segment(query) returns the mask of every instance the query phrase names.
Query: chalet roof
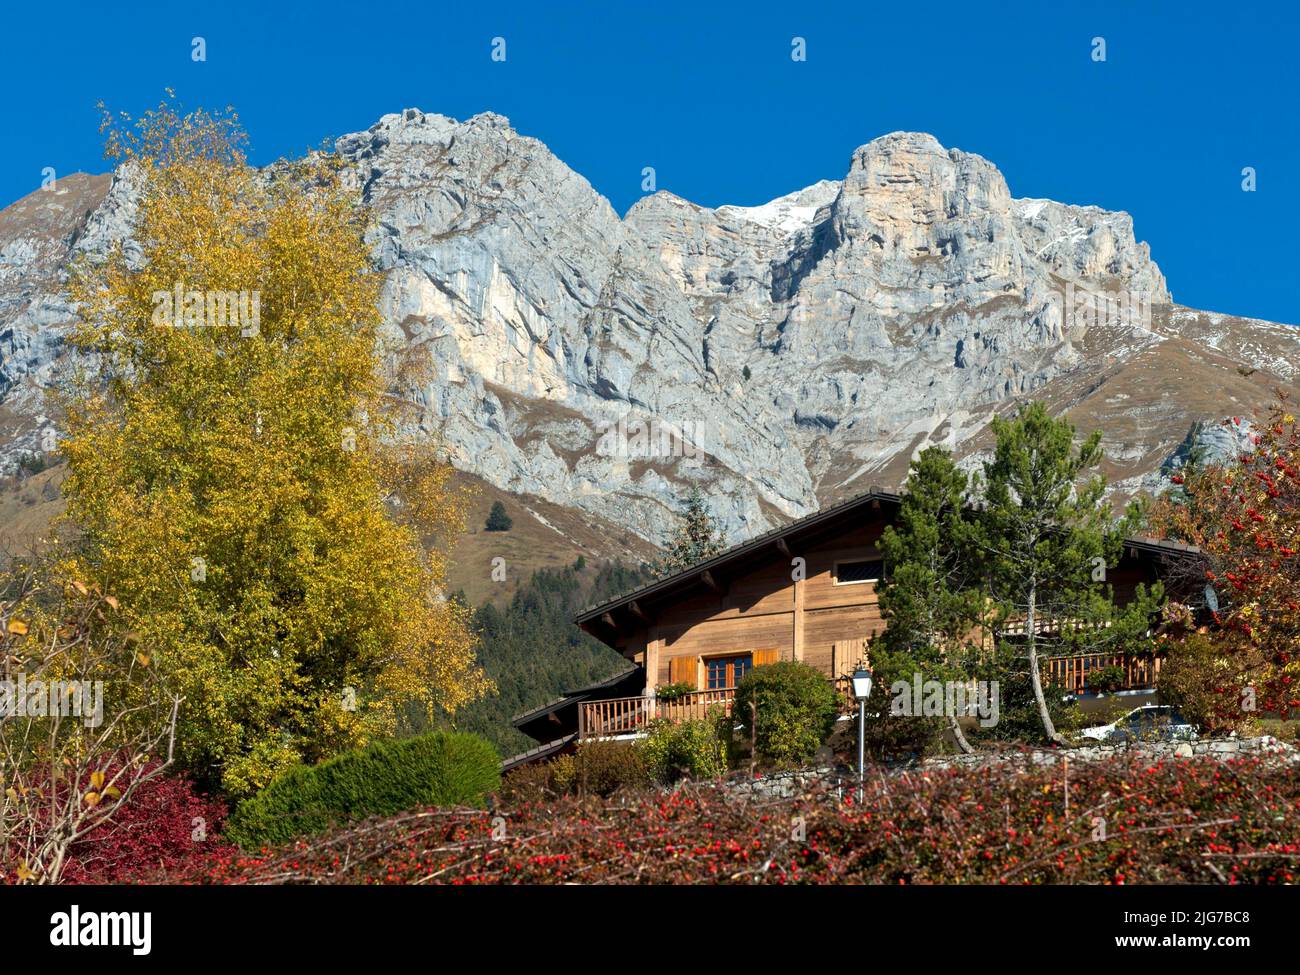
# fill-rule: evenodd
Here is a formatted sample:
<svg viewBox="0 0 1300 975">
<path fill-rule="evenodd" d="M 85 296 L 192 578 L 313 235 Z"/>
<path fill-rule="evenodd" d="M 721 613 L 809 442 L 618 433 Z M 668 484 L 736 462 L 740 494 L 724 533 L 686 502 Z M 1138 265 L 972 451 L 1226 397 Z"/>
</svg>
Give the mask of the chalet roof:
<svg viewBox="0 0 1300 975">
<path fill-rule="evenodd" d="M 1157 552 L 1182 555 L 1193 555 L 1202 553 L 1200 547 L 1195 545 L 1172 540 L 1162 539 L 1150 536 L 1129 536 L 1124 539 L 1126 545 L 1135 548 Z"/>
<path fill-rule="evenodd" d="M 898 506 L 903 496 L 874 486 L 865 493 L 827 507 L 805 517 L 768 531 L 712 557 L 685 568 L 668 576 L 582 611 L 573 619 L 577 625 L 584 626 L 616 611 L 625 610 L 632 604 L 664 597 L 697 584 L 705 574 L 740 563 L 770 548 L 778 549 L 801 536 L 814 534 L 863 509 L 879 508 L 883 505 Z M 1200 553 L 1199 547 L 1179 542 L 1143 536 L 1125 537 L 1125 546 L 1156 554 L 1164 554 L 1182 557 Z"/>
<path fill-rule="evenodd" d="M 860 508 L 882 503 L 899 504 L 902 496 L 873 487 L 865 493 L 822 509 L 812 514 L 756 536 L 723 552 L 649 584 L 582 611 L 573 620 L 579 625 L 599 618 L 606 613 L 626 606 L 633 601 L 646 599 L 694 582 L 705 572 L 724 566 L 805 532 L 837 519 Z"/>
<path fill-rule="evenodd" d="M 575 700 L 616 685 L 633 674 L 638 669 L 632 665 L 606 678 L 578 689 L 567 691 L 562 695 L 538 707 L 513 717 L 512 724 L 516 727 L 534 720 L 558 709 Z"/>
<path fill-rule="evenodd" d="M 550 742 L 544 743 L 524 752 L 503 760 L 501 764 L 501 772 L 506 773 L 519 766 L 550 757 L 562 751 L 571 744 L 576 742 L 577 734 L 573 733 Z"/>
</svg>

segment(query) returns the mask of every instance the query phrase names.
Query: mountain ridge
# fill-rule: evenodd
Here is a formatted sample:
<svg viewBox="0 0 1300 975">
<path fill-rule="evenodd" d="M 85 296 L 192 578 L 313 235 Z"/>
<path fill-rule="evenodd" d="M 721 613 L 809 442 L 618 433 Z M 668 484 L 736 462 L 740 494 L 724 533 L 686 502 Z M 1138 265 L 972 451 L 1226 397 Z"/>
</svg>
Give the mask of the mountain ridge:
<svg viewBox="0 0 1300 975">
<path fill-rule="evenodd" d="M 504 490 L 560 504 L 658 541 L 686 485 L 704 484 L 733 539 L 744 538 L 876 483 L 897 487 L 914 452 L 929 443 L 947 444 L 972 465 L 988 443 L 988 420 L 1027 398 L 1041 399 L 1086 430 L 1101 428 L 1118 494 L 1150 490 L 1194 423 L 1249 412 L 1300 375 L 1300 332 L 1285 326 L 1180 307 L 1127 212 L 1015 197 L 994 164 L 922 133 L 889 132 L 855 149 L 843 180 L 820 180 L 757 206 L 703 207 L 664 191 L 648 194 L 619 216 L 604 197 L 537 139 L 517 133 L 502 116 L 486 112 L 462 122 L 408 108 L 334 142 L 348 178 L 376 219 L 367 239 L 386 281 L 381 302 L 393 388 L 425 409 L 410 432 L 439 441 L 455 465 Z M 39 191 L 0 212 L 0 460 L 11 465 L 54 425 L 39 396 L 68 367 L 60 336 L 75 312 L 59 295 L 61 262 L 128 237 L 135 193 L 129 171 L 111 177 L 64 177 L 53 194 Z M 1145 296 L 1129 308 L 1081 320 L 1063 296 Z"/>
</svg>

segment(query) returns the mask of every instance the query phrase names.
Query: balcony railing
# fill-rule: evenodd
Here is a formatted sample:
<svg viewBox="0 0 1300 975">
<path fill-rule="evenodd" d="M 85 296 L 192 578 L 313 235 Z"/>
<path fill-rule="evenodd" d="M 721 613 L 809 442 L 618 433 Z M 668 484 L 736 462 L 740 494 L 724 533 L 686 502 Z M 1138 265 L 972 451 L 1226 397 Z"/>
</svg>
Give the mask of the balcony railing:
<svg viewBox="0 0 1300 975">
<path fill-rule="evenodd" d="M 619 698 L 581 703 L 579 707 L 579 739 L 640 735 L 652 720 L 663 719 L 676 723 L 707 718 L 721 709 L 727 714 L 731 714 L 735 699 L 735 687 L 687 693 L 671 699 L 648 699 L 642 696 Z M 854 711 L 855 705 L 848 676 L 829 681 L 835 689 L 840 711 L 850 713 Z"/>
<path fill-rule="evenodd" d="M 649 722 L 660 719 L 678 722 L 705 719 L 720 708 L 729 714 L 734 706 L 735 688 L 691 692 L 666 700 L 640 696 L 617 698 L 579 703 L 579 739 L 632 736 L 642 734 Z M 1125 675 L 1122 690 L 1149 688 L 1154 686 L 1160 670 L 1161 658 L 1116 653 L 1096 653 L 1041 658 L 1043 679 L 1076 695 L 1089 689 L 1086 682 L 1089 674 L 1111 665 L 1119 666 Z M 855 706 L 848 675 L 832 679 L 843 714 L 853 714 Z"/>
<path fill-rule="evenodd" d="M 1160 670 L 1161 659 L 1157 657 L 1139 656 L 1123 653 L 1095 653 L 1043 658 L 1041 662 L 1044 679 L 1056 684 L 1073 694 L 1080 694 L 1089 689 L 1086 682 L 1089 674 L 1109 666 L 1118 666 L 1124 673 L 1124 681 L 1120 690 L 1144 689 L 1154 687 Z"/>
<path fill-rule="evenodd" d="M 579 739 L 639 735 L 652 720 L 665 719 L 675 722 L 703 719 L 720 708 L 730 714 L 735 698 L 735 688 L 727 688 L 687 693 L 669 700 L 649 699 L 642 696 L 610 699 L 581 703 L 579 707 Z"/>
</svg>

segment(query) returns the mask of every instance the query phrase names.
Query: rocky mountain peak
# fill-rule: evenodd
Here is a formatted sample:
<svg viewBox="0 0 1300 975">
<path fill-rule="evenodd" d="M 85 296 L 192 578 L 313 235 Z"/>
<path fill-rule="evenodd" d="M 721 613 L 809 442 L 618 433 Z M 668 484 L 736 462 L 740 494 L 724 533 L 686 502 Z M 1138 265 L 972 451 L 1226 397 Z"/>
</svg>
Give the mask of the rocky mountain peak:
<svg viewBox="0 0 1300 975">
<path fill-rule="evenodd" d="M 816 183 L 757 206 L 746 206 L 725 205 L 717 208 L 716 213 L 720 219 L 738 219 L 788 235 L 811 227 L 825 219 L 829 214 L 829 208 L 839 196 L 841 185 L 840 181 L 822 180 Z"/>
<path fill-rule="evenodd" d="M 490 112 L 461 121 L 411 108 L 336 141 L 348 177 L 376 218 L 370 239 L 376 264 L 387 275 L 382 300 L 386 336 L 399 350 L 394 389 L 425 408 L 416 431 L 442 444 L 457 465 L 505 490 L 576 509 L 657 541 L 687 484 L 703 483 L 734 540 L 873 484 L 898 485 L 912 456 L 929 443 L 947 444 L 973 461 L 986 444 L 990 417 L 1032 396 L 1106 434 L 1111 476 L 1133 490 L 1162 465 L 1194 421 L 1244 412 L 1300 373 L 1295 329 L 1179 309 L 1128 214 L 1043 200 L 1014 199 L 994 164 L 921 133 L 891 132 L 854 151 L 842 181 L 822 180 L 758 206 L 703 207 L 662 190 L 638 201 L 621 220 L 605 198 L 543 145 Z M 60 338 L 73 313 L 62 297 L 59 268 L 75 249 L 94 253 L 128 235 L 138 185 L 127 170 L 68 187 L 76 202 L 57 213 L 40 192 L 0 213 L 0 377 L 8 461 L 37 446 L 43 388 L 57 381 L 64 363 Z M 1065 292 L 1145 295 L 1150 315 L 1079 317 L 1061 302 Z"/>
</svg>

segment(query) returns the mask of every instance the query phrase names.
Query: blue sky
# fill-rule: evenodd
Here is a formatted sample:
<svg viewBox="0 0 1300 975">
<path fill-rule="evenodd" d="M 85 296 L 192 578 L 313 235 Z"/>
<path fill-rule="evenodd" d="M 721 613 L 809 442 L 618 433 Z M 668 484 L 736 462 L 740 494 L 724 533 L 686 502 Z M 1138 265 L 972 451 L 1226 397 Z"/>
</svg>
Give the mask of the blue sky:
<svg viewBox="0 0 1300 975">
<path fill-rule="evenodd" d="M 94 102 L 135 113 L 155 104 L 169 85 L 187 106 L 236 106 L 250 132 L 255 162 L 295 153 L 408 106 L 462 118 L 487 109 L 508 116 L 518 131 L 540 138 L 624 212 L 641 193 L 641 168 L 654 166 L 660 187 L 704 205 L 757 204 L 818 180 L 843 176 L 854 148 L 894 129 L 929 131 L 945 144 L 984 155 L 1004 171 L 1013 195 L 1128 210 L 1164 272 L 1176 300 L 1195 307 L 1299 323 L 1298 285 L 1300 25 L 1295 3 L 1204 2 L 878 3 L 618 3 L 316 3 L 111 4 L 9 5 L 3 15 L 0 50 L 6 84 L 0 103 L 6 151 L 0 156 L 0 206 L 38 188 L 43 169 L 104 171 Z M 1241 170 L 1249 165 L 1257 172 L 1257 191 L 1243 193 Z M 192 37 L 206 39 L 207 61 L 191 60 Z M 790 59 L 792 37 L 806 40 L 807 61 Z M 1106 62 L 1090 58 L 1095 36 L 1106 38 Z M 506 40 L 505 62 L 490 59 L 493 37 Z"/>
</svg>

